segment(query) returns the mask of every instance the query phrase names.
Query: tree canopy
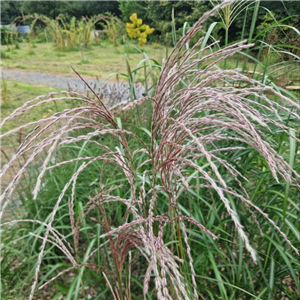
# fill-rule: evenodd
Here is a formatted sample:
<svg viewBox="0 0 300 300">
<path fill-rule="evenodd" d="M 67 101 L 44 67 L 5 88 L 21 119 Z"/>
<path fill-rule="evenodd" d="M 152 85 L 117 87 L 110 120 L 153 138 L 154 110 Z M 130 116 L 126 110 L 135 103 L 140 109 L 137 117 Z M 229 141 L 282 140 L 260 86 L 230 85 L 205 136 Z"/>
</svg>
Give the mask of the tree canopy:
<svg viewBox="0 0 300 300">
<path fill-rule="evenodd" d="M 42 1 L 38 0 L 40 1 L 24 1 L 23 7 L 24 14 L 35 14 L 33 13 L 41 14 L 54 19 L 55 18 L 61 13 L 65 15 L 73 14 L 72 9 L 72 2 L 64 1 Z"/>
<path fill-rule="evenodd" d="M 129 21 L 129 17 L 134 13 L 151 27 L 155 28 L 154 36 L 158 37 L 162 36 L 171 31 L 172 10 L 174 13 L 176 30 L 181 28 L 186 21 L 190 26 L 215 4 L 218 1 L 152 1 L 148 0 L 144 1 L 44 1 L 40 0 L 36 1 L 1 1 L 1 2 L 1 20 L 2 24 L 8 24 L 14 21 L 16 17 L 33 13 L 42 14 L 51 18 L 56 18 L 59 14 L 63 14 L 67 19 L 73 17 L 79 18 L 83 16 L 91 17 L 92 15 L 103 14 L 109 12 L 115 16 L 120 17 L 125 23 Z M 279 20 L 294 15 L 298 16 L 288 22 L 299 29 L 300 23 L 299 13 L 300 9 L 300 1 L 295 1 L 287 0 L 285 1 L 261 1 L 256 25 L 258 26 L 265 21 L 265 15 L 271 13 Z M 251 13 L 245 14 L 242 13 L 237 15 L 231 27 L 229 40 L 234 40 L 238 38 L 242 28 L 246 24 L 245 39 L 248 34 L 251 22 Z M 218 35 L 224 36 L 223 28 L 220 25 Z M 220 19 L 216 14 L 213 21 L 220 21 Z M 251 4 L 248 9 L 251 12 Z"/>
<path fill-rule="evenodd" d="M 5 24 L 6 25 L 12 23 L 16 17 L 22 16 L 23 12 L 23 6 L 24 2 L 20 1 L 1 1 L 1 24 Z"/>
</svg>

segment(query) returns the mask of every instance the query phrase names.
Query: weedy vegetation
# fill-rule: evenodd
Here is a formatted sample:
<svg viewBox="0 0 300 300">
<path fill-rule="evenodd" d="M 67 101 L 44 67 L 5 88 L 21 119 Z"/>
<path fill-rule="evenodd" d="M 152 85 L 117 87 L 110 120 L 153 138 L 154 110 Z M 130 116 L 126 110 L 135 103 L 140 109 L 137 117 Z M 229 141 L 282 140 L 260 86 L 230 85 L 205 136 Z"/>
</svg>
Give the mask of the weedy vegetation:
<svg viewBox="0 0 300 300">
<path fill-rule="evenodd" d="M 299 166 L 296 157 L 299 140 L 299 105 L 294 94 L 277 87 L 266 75 L 262 81 L 247 75 L 240 69 L 223 70 L 219 66 L 231 56 L 247 57 L 253 44 L 242 41 L 219 47 L 217 41 L 211 41 L 209 32 L 189 48 L 188 43 L 201 29 L 201 24 L 230 2 L 225 1 L 202 16 L 180 39 L 168 57 L 161 65 L 159 79 L 150 76 L 151 83 L 144 98 L 135 99 L 133 91 L 134 73 L 128 68 L 127 77 L 132 88 L 131 99 L 119 114 L 112 111 L 81 75 L 74 71 L 85 83 L 90 92 L 89 96 L 73 92 L 53 92 L 28 101 L 2 120 L 1 127 L 18 122 L 15 127 L 1 134 L 2 139 L 15 135 L 21 130 L 26 130 L 27 135 L 1 171 L 2 177 L 14 167 L 17 173 L 1 194 L 1 208 L 2 226 L 9 232 L 3 241 L 2 271 L 6 280 L 0 283 L 5 287 L 9 285 L 8 280 L 14 281 L 19 290 L 27 291 L 31 300 L 50 285 L 55 287 L 52 300 L 62 296 L 66 299 L 162 299 L 279 299 L 283 294 L 295 300 L 299 295 L 299 206 L 296 199 L 299 194 Z M 39 107 L 53 102 L 77 104 L 40 119 L 21 124 L 19 120 Z M 18 282 L 9 265 L 18 256 L 24 257 L 15 267 L 23 281 Z M 152 66 L 146 55 L 140 66 L 148 77 Z M 7 215 L 17 200 L 21 202 L 13 222 Z M 25 258 L 15 245 L 23 244 L 29 253 Z M 33 262 L 36 261 L 35 270 L 29 269 Z"/>
<path fill-rule="evenodd" d="M 33 24 L 32 22 L 31 28 L 32 34 L 36 23 L 40 22 L 44 23 L 49 31 L 50 36 L 55 42 L 57 49 L 62 50 L 67 50 L 81 48 L 85 47 L 86 48 L 90 47 L 92 43 L 92 36 L 91 34 L 94 29 L 96 23 L 103 21 L 109 18 L 106 16 L 100 15 L 89 18 L 82 17 L 82 19 L 78 21 L 75 17 L 72 17 L 69 22 L 65 19 L 64 15 L 60 14 L 56 19 L 52 19 L 46 16 L 42 15 L 34 14 L 35 15 L 24 16 L 21 20 L 25 21 L 29 19 L 33 19 Z"/>
</svg>

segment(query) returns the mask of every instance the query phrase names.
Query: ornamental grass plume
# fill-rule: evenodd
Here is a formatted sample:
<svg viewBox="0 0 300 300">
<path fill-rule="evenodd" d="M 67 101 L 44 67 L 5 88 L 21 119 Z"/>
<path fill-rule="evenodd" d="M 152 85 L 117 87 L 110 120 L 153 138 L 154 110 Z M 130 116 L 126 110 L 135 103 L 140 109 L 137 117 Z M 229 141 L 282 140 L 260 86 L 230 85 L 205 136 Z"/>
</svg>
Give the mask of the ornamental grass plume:
<svg viewBox="0 0 300 300">
<path fill-rule="evenodd" d="M 215 234 L 191 216 L 184 214 L 179 205 L 189 210 L 189 197 L 196 188 L 204 188 L 212 196 L 214 201 L 221 201 L 230 217 L 253 260 L 257 259 L 255 250 L 244 229 L 239 216 L 229 200 L 230 195 L 243 204 L 254 217 L 255 224 L 259 225 L 255 215 L 260 215 L 269 222 L 296 253 L 298 252 L 278 225 L 259 207 L 251 201 L 243 184 L 247 180 L 239 170 L 227 160 L 224 154 L 249 147 L 253 148 L 263 157 L 276 180 L 292 181 L 299 186 L 299 176 L 276 151 L 265 133 L 277 128 L 289 135 L 290 128 L 282 121 L 282 114 L 287 114 L 299 121 L 299 105 L 270 87 L 244 75 L 238 70 L 220 70 L 215 67 L 218 62 L 252 46 L 242 41 L 210 53 L 205 50 L 213 48 L 214 43 L 202 48 L 203 38 L 190 49 L 185 49 L 185 45 L 201 29 L 200 25 L 219 9 L 230 2 L 226 1 L 211 11 L 204 14 L 178 43 L 163 65 L 154 96 L 129 103 L 123 110 L 133 109 L 145 101 L 152 102 L 151 134 L 149 143 L 139 137 L 136 133 L 122 128 L 101 98 L 86 84 L 94 97 L 90 97 L 74 92 L 51 93 L 26 102 L 9 116 L 2 120 L 1 126 L 19 119 L 24 114 L 42 105 L 56 101 L 79 101 L 81 105 L 54 114 L 49 117 L 24 124 L 1 134 L 1 139 L 25 129 L 29 131 L 25 139 L 1 171 L 2 176 L 21 158 L 25 159 L 14 178 L 1 194 L 1 216 L 6 209 L 21 179 L 30 165 L 34 165 L 42 153 L 46 153 L 32 195 L 37 198 L 45 173 L 75 162 L 81 164 L 65 184 L 48 221 L 20 220 L 31 222 L 42 222 L 46 229 L 43 236 L 38 236 L 42 241 L 30 297 L 32 299 L 38 283 L 40 270 L 46 244 L 51 243 L 62 250 L 72 266 L 39 287 L 42 288 L 67 272 L 84 266 L 102 273 L 115 299 L 130 299 L 130 277 L 123 277 L 126 263 L 130 271 L 134 256 L 142 256 L 147 264 L 143 284 L 145 299 L 152 282 L 155 288 L 158 299 L 180 299 L 198 299 L 197 280 L 188 235 L 187 226 L 197 227 L 213 239 L 218 239 Z M 100 164 L 99 175 L 99 189 L 93 189 L 79 216 L 74 211 L 76 183 L 81 173 L 95 163 Z M 101 237 L 103 243 L 94 248 L 83 264 L 78 261 L 80 235 L 84 220 L 89 217 L 103 229 Z M 75 144 L 81 142 L 97 146 L 99 152 L 94 156 L 79 156 L 61 161 L 56 161 L 56 153 L 62 146 Z M 73 241 L 69 242 L 52 226 L 58 210 L 62 203 L 68 203 L 71 230 Z M 109 165 L 119 168 L 130 191 L 128 198 L 123 198 L 115 192 L 122 186 L 105 185 L 104 179 L 110 172 Z M 96 265 L 92 260 L 96 252 L 104 253 L 103 247 L 109 247 L 114 267 Z M 109 208 L 112 203 L 119 203 L 126 208 L 123 215 L 123 223 L 117 225 L 111 221 Z M 191 284 L 188 284 L 180 267 L 185 257 L 189 262 Z M 172 231 L 172 238 L 179 244 L 179 248 L 168 246 L 164 229 L 169 226 Z M 104 142 L 108 135 L 116 141 L 113 145 Z M 236 183 L 239 188 L 235 189 L 228 182 L 228 178 Z M 226 170 L 226 178 L 220 171 L 221 167 Z M 270 94 L 281 100 L 272 101 Z M 197 162 L 205 160 L 205 168 Z M 99 213 L 100 218 L 95 218 L 94 211 Z M 67 190 L 72 191 L 66 200 Z M 116 282 L 118 287 L 114 288 L 112 282 Z M 200 179 L 196 184 L 194 178 Z M 159 207 L 162 201 L 165 205 Z"/>
</svg>

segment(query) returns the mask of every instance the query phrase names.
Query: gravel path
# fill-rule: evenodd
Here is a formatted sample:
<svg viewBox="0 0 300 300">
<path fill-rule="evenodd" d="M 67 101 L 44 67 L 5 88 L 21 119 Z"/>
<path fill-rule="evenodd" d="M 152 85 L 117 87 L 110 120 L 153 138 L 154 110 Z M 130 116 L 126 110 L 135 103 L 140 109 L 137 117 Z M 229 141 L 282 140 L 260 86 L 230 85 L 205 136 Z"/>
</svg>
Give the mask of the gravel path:
<svg viewBox="0 0 300 300">
<path fill-rule="evenodd" d="M 11 70 L 2 70 L 2 77 L 6 80 L 18 81 L 29 84 L 34 85 L 48 86 L 59 89 L 66 90 L 81 92 L 86 92 L 87 89 L 84 83 L 78 78 L 67 77 L 63 76 L 50 74 L 23 71 Z M 86 81 L 97 93 L 101 95 L 108 100 L 109 106 L 114 106 L 120 103 L 129 101 L 130 96 L 130 92 L 129 85 L 125 83 L 111 82 L 107 81 L 103 83 L 94 79 L 87 79 L 83 76 Z M 140 85 L 135 87 L 137 98 L 143 97 L 144 90 L 143 86 Z"/>
</svg>

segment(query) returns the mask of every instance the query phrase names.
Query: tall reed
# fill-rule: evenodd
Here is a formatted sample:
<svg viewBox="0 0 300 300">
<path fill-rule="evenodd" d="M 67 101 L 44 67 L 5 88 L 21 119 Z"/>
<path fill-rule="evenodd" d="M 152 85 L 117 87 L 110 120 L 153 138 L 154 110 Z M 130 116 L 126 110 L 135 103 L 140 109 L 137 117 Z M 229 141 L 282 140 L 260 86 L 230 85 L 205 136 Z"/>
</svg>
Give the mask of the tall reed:
<svg viewBox="0 0 300 300">
<path fill-rule="evenodd" d="M 109 16 L 97 15 L 90 18 L 82 17 L 79 21 L 73 16 L 68 22 L 64 15 L 60 14 L 56 19 L 52 19 L 46 16 L 42 15 L 35 14 L 22 17 L 22 20 L 34 19 L 31 25 L 31 30 L 32 32 L 37 23 L 41 22 L 45 24 L 49 30 L 49 32 L 56 45 L 57 49 L 61 50 L 65 50 L 76 49 L 82 47 L 87 47 L 91 46 L 92 42 L 92 32 L 96 24 L 101 21 L 106 22 L 109 20 Z"/>
</svg>

